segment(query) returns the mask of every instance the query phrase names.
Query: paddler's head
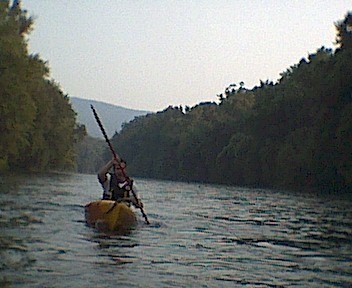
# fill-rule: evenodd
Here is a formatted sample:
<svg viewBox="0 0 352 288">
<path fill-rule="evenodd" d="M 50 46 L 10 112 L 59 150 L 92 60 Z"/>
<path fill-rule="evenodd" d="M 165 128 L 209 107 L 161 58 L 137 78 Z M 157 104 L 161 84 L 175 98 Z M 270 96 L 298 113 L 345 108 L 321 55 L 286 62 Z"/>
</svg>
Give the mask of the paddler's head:
<svg viewBox="0 0 352 288">
<path fill-rule="evenodd" d="M 114 165 L 114 171 L 115 175 L 119 178 L 124 178 L 126 173 L 125 171 L 126 165 L 126 160 L 125 162 L 122 158 L 120 162 L 118 165 Z"/>
</svg>

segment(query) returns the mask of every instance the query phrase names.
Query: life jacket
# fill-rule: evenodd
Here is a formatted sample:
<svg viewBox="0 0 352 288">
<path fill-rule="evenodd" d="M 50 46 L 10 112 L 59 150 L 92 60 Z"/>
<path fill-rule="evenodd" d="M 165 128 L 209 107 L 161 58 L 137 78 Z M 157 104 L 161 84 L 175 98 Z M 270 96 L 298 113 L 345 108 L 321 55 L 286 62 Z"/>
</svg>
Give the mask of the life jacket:
<svg viewBox="0 0 352 288">
<path fill-rule="evenodd" d="M 112 173 L 110 179 L 110 187 L 109 191 L 111 194 L 111 200 L 118 200 L 122 198 L 126 198 L 130 197 L 130 195 L 129 191 L 124 188 L 129 185 L 127 181 L 121 182 L 119 182 L 115 174 Z"/>
</svg>

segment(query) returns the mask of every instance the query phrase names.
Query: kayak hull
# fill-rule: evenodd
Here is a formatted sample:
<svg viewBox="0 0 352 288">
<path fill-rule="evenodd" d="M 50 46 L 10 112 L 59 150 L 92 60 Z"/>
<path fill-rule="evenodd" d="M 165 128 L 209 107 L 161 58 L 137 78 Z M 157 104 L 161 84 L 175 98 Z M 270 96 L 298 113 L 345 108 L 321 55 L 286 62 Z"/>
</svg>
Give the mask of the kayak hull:
<svg viewBox="0 0 352 288">
<path fill-rule="evenodd" d="M 100 231 L 124 231 L 132 229 L 137 223 L 136 215 L 132 209 L 124 202 L 119 202 L 108 200 L 97 200 L 87 204 L 85 207 L 85 215 L 86 223 L 90 226 L 94 227 Z"/>
</svg>

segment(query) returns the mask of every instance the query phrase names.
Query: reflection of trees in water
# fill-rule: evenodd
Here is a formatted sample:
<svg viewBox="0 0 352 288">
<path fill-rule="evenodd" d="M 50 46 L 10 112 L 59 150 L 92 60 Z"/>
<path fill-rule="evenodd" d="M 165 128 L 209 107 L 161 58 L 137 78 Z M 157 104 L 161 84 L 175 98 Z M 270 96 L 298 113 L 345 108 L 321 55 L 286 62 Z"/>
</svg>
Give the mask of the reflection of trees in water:
<svg viewBox="0 0 352 288">
<path fill-rule="evenodd" d="M 6 205 L 4 205 L 4 201 L 0 201 L 3 208 L 5 209 L 1 209 L 0 220 L 0 228 L 1 232 L 0 239 L 0 269 L 2 276 L 0 279 L 0 286 L 5 287 L 19 281 L 20 275 L 18 272 L 33 265 L 37 261 L 33 253 L 30 249 L 28 243 L 33 243 L 38 242 L 31 234 L 31 224 L 41 223 L 41 221 L 29 214 L 29 212 L 24 210 L 26 206 L 22 205 L 16 205 L 16 202 L 8 201 Z"/>
</svg>

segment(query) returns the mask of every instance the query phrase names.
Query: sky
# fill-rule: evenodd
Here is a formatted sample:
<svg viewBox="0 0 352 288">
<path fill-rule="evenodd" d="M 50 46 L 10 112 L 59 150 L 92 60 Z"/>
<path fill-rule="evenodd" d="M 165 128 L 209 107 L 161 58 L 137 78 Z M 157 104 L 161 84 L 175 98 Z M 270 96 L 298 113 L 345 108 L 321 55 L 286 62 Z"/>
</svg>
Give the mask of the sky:
<svg viewBox="0 0 352 288">
<path fill-rule="evenodd" d="M 39 54 L 42 59 L 48 62 L 51 77 L 58 83 L 63 91 L 70 96 L 101 101 L 127 108 L 157 112 L 170 106 L 193 106 L 206 101 L 217 101 L 217 94 L 221 93 L 231 84 L 243 81 L 246 88 L 250 89 L 264 80 L 277 81 L 281 73 L 321 47 L 335 48 L 335 22 L 344 19 L 347 12 L 352 10 L 352 0 L 215 0 L 81 0 L 22 0 L 22 8 L 35 18 L 34 29 L 29 37 L 29 52 Z"/>
</svg>

